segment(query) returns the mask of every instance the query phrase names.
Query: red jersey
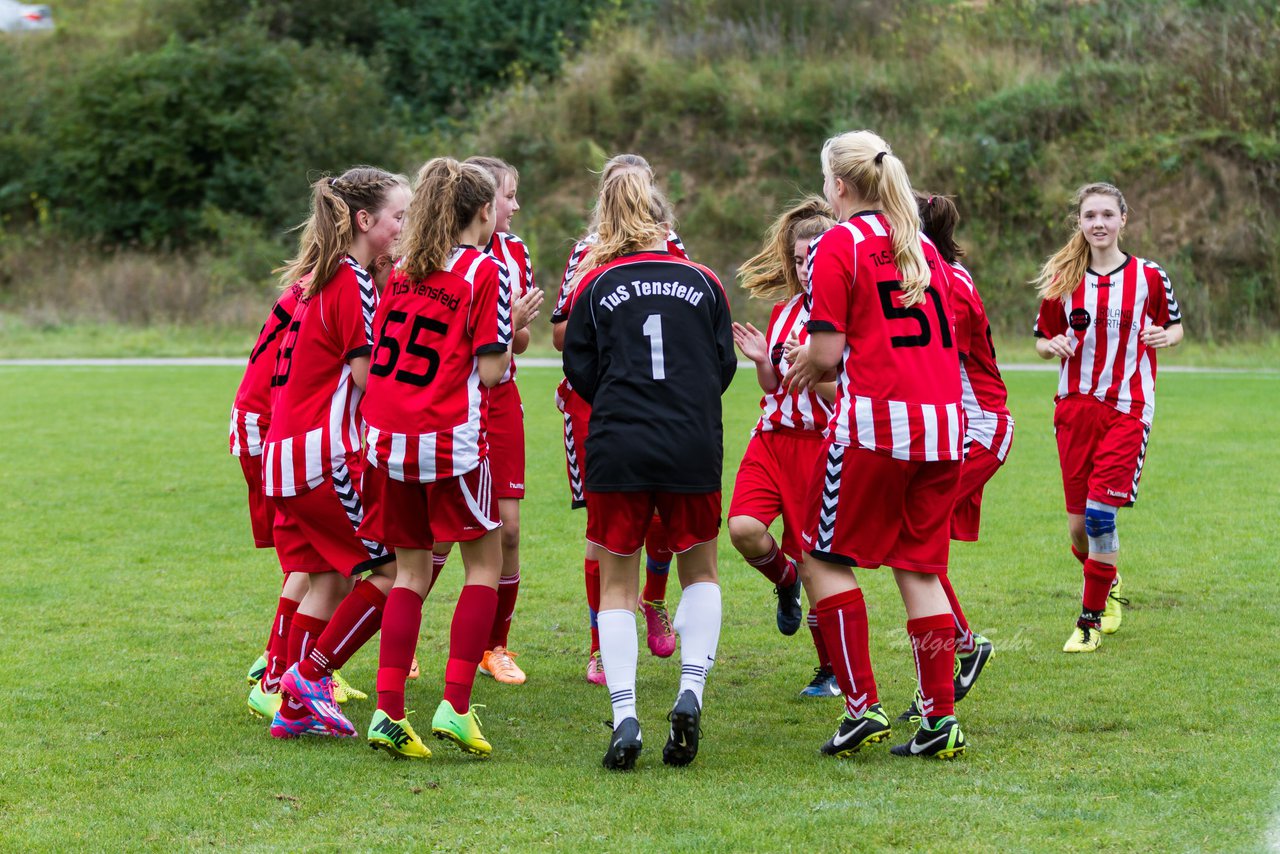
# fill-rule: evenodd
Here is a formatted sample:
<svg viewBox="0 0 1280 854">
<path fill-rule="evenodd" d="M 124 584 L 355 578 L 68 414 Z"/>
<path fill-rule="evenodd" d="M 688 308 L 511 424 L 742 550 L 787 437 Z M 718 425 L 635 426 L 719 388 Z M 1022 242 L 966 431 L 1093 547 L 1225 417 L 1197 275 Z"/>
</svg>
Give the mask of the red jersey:
<svg viewBox="0 0 1280 854">
<path fill-rule="evenodd" d="M 1169 327 L 1182 321 L 1181 311 L 1168 277 L 1159 264 L 1129 255 L 1120 267 L 1104 275 L 1088 269 L 1079 286 L 1064 300 L 1042 301 L 1034 330 L 1037 337 L 1071 336 L 1077 344 L 1073 356 L 1061 361 L 1057 400 L 1074 394 L 1089 395 L 1150 425 L 1155 407 L 1156 351 L 1142 343 L 1139 332 L 1151 326 Z"/>
<path fill-rule="evenodd" d="M 1003 462 L 1011 445 L 1014 424 L 1007 406 L 1007 391 L 998 368 L 990 325 L 983 303 L 970 273 L 957 262 L 950 264 L 954 286 L 951 291 L 951 305 L 954 311 L 957 343 L 961 357 L 960 366 L 963 405 L 966 417 L 966 439 L 980 444 Z"/>
<path fill-rule="evenodd" d="M 349 361 L 370 354 L 372 322 L 378 298 L 371 275 L 348 255 L 318 294 L 308 299 L 300 298 L 280 345 L 271 382 L 271 418 L 263 455 L 263 482 L 266 495 L 281 497 L 295 496 L 319 485 L 336 465 L 341 465 L 359 449 L 360 436 L 359 407 L 362 392 L 352 380 Z"/>
<path fill-rule="evenodd" d="M 251 351 L 246 370 L 236 394 L 231 412 L 229 442 L 231 455 L 252 457 L 261 455 L 263 448 L 263 437 L 269 428 L 271 403 L 271 381 L 282 336 L 291 322 L 302 290 L 302 282 L 291 285 L 280 294 Z"/>
<path fill-rule="evenodd" d="M 950 282 L 949 269 L 929 239 L 919 236 L 932 277 L 923 304 L 902 306 L 900 276 L 894 262 L 888 222 L 880 212 L 860 213 L 816 239 L 809 252 L 812 305 L 809 332 L 841 332 L 847 337 L 838 374 L 838 391 L 828 433 L 837 445 L 852 444 L 906 461 L 961 460 L 964 423 L 953 313 L 949 303 Z"/>
<path fill-rule="evenodd" d="M 754 429 L 757 433 L 783 428 L 814 431 L 825 431 L 831 414 L 831 406 L 815 392 L 792 393 L 782 385 L 782 378 L 792 365 L 785 358 L 786 341 L 796 335 L 802 345 L 808 342 L 809 334 L 805 326 L 810 316 L 810 294 L 801 292 L 787 301 L 777 303 L 772 312 L 766 337 L 771 362 L 778 384 L 775 390 L 764 394 L 761 400 L 762 415 Z"/>
<path fill-rule="evenodd" d="M 367 460 L 398 481 L 428 483 L 462 475 L 478 467 L 487 454 L 485 427 L 489 391 L 480 381 L 478 356 L 506 351 L 511 341 L 511 289 L 506 267 L 475 247 L 457 247 L 444 268 L 416 282 L 397 270 L 388 283 L 374 322 L 378 331 L 363 412 L 367 425 Z"/>
<path fill-rule="evenodd" d="M 527 245 L 516 235 L 506 232 L 495 232 L 485 250 L 491 256 L 505 268 L 510 284 L 512 303 L 535 287 L 530 254 Z M 505 383 L 514 380 L 516 375 L 515 355 L 501 381 Z"/>
</svg>

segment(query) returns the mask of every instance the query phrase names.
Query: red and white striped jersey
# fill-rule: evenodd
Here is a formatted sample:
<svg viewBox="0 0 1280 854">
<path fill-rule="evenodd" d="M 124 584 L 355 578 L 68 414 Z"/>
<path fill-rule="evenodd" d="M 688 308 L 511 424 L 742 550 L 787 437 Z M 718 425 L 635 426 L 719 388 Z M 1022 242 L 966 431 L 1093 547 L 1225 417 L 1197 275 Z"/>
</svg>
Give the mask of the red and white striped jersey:
<svg viewBox="0 0 1280 854">
<path fill-rule="evenodd" d="M 906 461 L 962 460 L 964 425 L 954 320 L 949 300 L 952 286 L 948 266 L 928 239 L 919 235 L 932 276 L 923 304 L 902 306 L 900 275 L 894 262 L 888 222 L 879 211 L 858 214 L 816 239 L 809 251 L 810 280 L 813 299 L 809 332 L 844 332 L 846 341 L 838 374 L 838 391 L 828 433 L 838 445 L 856 445 Z"/>
<path fill-rule="evenodd" d="M 278 351 L 271 383 L 271 418 L 263 453 L 263 489 L 268 496 L 290 497 L 320 485 L 334 467 L 342 465 L 360 449 L 360 391 L 351 377 L 350 360 L 371 354 L 372 322 L 378 299 L 373 279 L 354 259 L 348 256 L 318 294 L 308 299 L 300 299 Z"/>
<path fill-rule="evenodd" d="M 1182 321 L 1181 311 L 1167 274 L 1158 264 L 1130 255 L 1120 267 L 1104 275 L 1089 269 L 1076 289 L 1064 300 L 1042 301 L 1034 330 L 1037 337 L 1071 336 L 1077 344 L 1073 355 L 1061 363 L 1057 400 L 1074 394 L 1089 395 L 1150 425 L 1155 409 L 1156 352 L 1141 341 L 1140 331 L 1151 326 L 1169 327 Z"/>
<path fill-rule="evenodd" d="M 795 334 L 802 345 L 807 343 L 809 336 L 806 326 L 810 312 L 810 294 L 800 293 L 786 301 L 776 303 L 772 312 L 766 336 L 770 359 L 779 384 L 774 391 L 765 393 L 761 400 L 762 414 L 753 432 L 757 433 L 786 428 L 798 430 L 821 431 L 826 429 L 831 413 L 831 407 L 822 397 L 811 391 L 800 393 L 789 392 L 782 384 L 782 378 L 792 365 L 785 358 L 786 341 Z"/>
<path fill-rule="evenodd" d="M 1012 440 L 1014 424 L 1007 406 L 1007 391 L 998 368 L 990 324 L 981 297 L 974 284 L 971 274 L 957 261 L 951 264 L 953 285 L 951 293 L 951 305 L 955 315 L 956 339 L 961 358 L 960 365 L 963 405 L 966 416 L 966 439 L 980 444 L 1002 461 L 1006 459 Z"/>
<path fill-rule="evenodd" d="M 251 351 L 245 373 L 236 394 L 231 412 L 229 442 L 231 455 L 253 457 L 261 455 L 263 448 L 263 439 L 270 425 L 271 381 L 281 340 L 292 320 L 302 289 L 302 282 L 291 285 L 280 294 Z"/>
<path fill-rule="evenodd" d="M 485 426 L 490 392 L 480 381 L 478 356 L 506 351 L 511 341 L 511 287 L 506 267 L 475 247 L 460 247 L 452 253 L 445 267 L 416 282 L 397 270 L 388 282 L 374 322 L 378 331 L 363 408 L 367 429 L 367 460 L 399 481 L 427 483 L 462 475 L 476 468 L 488 453 Z"/>
<path fill-rule="evenodd" d="M 485 250 L 491 256 L 506 268 L 511 288 L 511 299 L 513 303 L 535 287 L 530 253 L 526 244 L 517 236 L 508 232 L 495 232 Z M 515 380 L 517 370 L 515 358 L 513 354 L 510 365 L 500 382 L 505 383 Z"/>
</svg>

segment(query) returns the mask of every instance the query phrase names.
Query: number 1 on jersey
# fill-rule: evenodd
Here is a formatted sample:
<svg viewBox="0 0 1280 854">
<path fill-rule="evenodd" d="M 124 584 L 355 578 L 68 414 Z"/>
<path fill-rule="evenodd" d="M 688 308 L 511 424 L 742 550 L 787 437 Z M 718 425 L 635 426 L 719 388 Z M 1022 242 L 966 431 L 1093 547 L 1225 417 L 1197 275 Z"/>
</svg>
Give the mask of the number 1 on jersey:
<svg viewBox="0 0 1280 854">
<path fill-rule="evenodd" d="M 654 380 L 665 380 L 665 370 L 661 318 L 660 314 L 653 314 L 648 316 L 642 328 L 644 335 L 650 339 L 651 363 L 652 376 Z"/>
</svg>

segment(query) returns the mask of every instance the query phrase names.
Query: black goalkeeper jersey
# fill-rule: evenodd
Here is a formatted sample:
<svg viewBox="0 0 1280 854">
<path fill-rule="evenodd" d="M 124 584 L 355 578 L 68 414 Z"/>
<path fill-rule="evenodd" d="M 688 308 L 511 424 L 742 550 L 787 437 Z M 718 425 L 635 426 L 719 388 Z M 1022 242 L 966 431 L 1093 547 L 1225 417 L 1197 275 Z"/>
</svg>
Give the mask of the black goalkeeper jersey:
<svg viewBox="0 0 1280 854">
<path fill-rule="evenodd" d="M 586 489 L 595 492 L 665 491 L 684 493 L 710 493 L 721 489 L 723 438 L 721 396 L 732 380 L 736 367 L 729 306 L 722 285 L 709 269 L 663 252 L 644 252 L 624 256 L 589 273 L 575 291 L 563 348 L 564 372 L 576 391 L 592 406 L 586 449 Z"/>
</svg>

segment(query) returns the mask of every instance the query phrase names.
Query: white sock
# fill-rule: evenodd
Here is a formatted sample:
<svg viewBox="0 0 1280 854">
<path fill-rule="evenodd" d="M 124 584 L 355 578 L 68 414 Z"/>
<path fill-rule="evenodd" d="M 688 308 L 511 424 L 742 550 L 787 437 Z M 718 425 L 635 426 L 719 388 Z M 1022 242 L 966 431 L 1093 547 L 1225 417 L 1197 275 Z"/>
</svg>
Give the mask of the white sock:
<svg viewBox="0 0 1280 854">
<path fill-rule="evenodd" d="M 598 612 L 597 619 L 601 656 L 611 700 L 615 728 L 627 717 L 638 718 L 635 693 L 638 648 L 636 615 L 634 611 L 616 609 Z"/>
<path fill-rule="evenodd" d="M 680 638 L 681 663 L 682 667 L 679 693 L 689 690 L 693 691 L 701 708 L 703 700 L 703 691 L 707 675 L 714 662 L 721 628 L 722 616 L 721 590 L 718 584 L 709 582 L 699 582 L 684 588 L 674 620 L 674 627 Z"/>
</svg>

